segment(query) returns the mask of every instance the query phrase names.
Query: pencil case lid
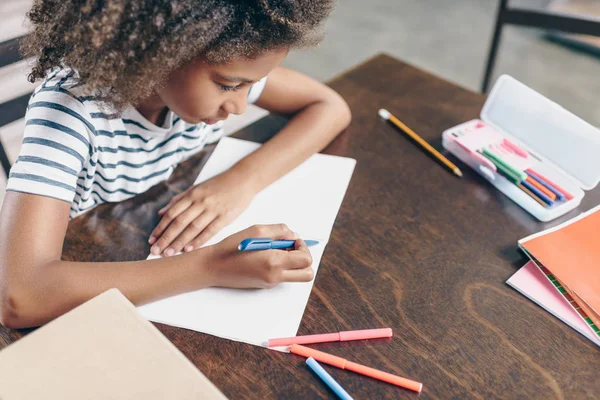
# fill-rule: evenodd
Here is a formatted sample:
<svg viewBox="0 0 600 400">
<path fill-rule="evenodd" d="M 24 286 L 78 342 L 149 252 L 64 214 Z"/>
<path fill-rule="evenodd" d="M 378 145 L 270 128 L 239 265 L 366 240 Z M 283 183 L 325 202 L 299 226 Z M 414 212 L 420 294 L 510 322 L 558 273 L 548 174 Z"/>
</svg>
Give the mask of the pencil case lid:
<svg viewBox="0 0 600 400">
<path fill-rule="evenodd" d="M 549 161 L 561 169 L 583 189 L 590 190 L 600 182 L 600 130 L 534 90 L 508 75 L 502 75 L 495 84 L 481 112 L 481 119 L 490 125 L 502 131 L 524 145 L 530 152 Z"/>
</svg>

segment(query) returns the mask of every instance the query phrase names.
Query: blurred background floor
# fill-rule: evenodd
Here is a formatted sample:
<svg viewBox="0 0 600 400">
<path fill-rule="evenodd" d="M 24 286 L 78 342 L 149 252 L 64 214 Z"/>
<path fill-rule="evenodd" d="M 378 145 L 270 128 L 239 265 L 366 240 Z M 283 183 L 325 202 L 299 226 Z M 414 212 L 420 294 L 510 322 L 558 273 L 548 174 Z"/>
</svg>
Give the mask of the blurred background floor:
<svg viewBox="0 0 600 400">
<path fill-rule="evenodd" d="M 380 52 L 384 52 L 473 91 L 479 91 L 490 44 L 498 5 L 498 0 L 369 0 L 339 0 L 336 10 L 327 24 L 325 40 L 318 48 L 291 53 L 283 64 L 321 80 L 326 80 Z M 492 82 L 502 73 L 510 74 L 596 126 L 600 126 L 600 57 L 546 40 L 542 31 L 508 26 L 504 31 Z M 25 33 L 27 29 L 22 26 L 23 16 L 31 4 L 31 0 L 0 0 L 0 42 Z M 0 69 L 0 82 L 3 88 L 0 97 L 4 99 L 28 89 L 25 79 L 24 65 L 10 70 Z M 6 127 L 0 127 L 0 136 L 12 160 L 17 155 L 23 123 L 18 121 Z M 539 9 L 550 4 L 548 0 L 512 0 L 511 6 Z M 242 126 L 265 114 L 253 108 L 248 115 L 235 120 L 236 127 Z M 600 0 L 579 0 L 597 4 Z"/>
<path fill-rule="evenodd" d="M 326 80 L 380 51 L 384 51 L 402 60 L 473 91 L 479 91 L 494 27 L 498 0 L 369 0 L 340 0 L 337 8 L 327 27 L 327 35 L 319 48 L 290 54 L 285 64 L 322 80 Z M 502 73 L 509 74 L 554 100 L 596 126 L 600 126 L 600 58 L 544 39 L 543 33 L 539 30 L 506 26 L 504 31 L 492 82 Z M 548 5 L 549 1 L 535 0 L 512 0 L 511 6 L 539 9 Z"/>
</svg>

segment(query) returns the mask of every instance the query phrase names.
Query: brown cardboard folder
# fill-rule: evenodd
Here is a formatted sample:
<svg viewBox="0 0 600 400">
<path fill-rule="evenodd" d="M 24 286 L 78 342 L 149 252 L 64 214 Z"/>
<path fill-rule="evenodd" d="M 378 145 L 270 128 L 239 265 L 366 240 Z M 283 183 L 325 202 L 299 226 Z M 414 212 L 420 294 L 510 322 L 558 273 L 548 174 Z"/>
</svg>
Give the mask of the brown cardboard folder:
<svg viewBox="0 0 600 400">
<path fill-rule="evenodd" d="M 218 389 L 165 337 L 149 322 L 144 319 L 130 302 L 117 289 L 112 289 L 85 303 L 0 351 L 0 400 L 37 400 L 146 399 L 225 399 Z"/>
</svg>

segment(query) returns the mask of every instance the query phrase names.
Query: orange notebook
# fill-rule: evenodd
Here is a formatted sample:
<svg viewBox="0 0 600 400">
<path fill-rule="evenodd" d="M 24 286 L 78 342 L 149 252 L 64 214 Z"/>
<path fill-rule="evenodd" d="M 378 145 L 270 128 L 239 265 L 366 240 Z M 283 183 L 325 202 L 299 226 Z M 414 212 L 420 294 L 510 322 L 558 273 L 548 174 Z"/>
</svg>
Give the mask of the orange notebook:
<svg viewBox="0 0 600 400">
<path fill-rule="evenodd" d="M 593 319 L 597 319 L 600 312 L 600 206 L 567 222 L 519 241 L 519 246 L 535 260 L 547 268 L 588 313 L 596 314 Z"/>
</svg>

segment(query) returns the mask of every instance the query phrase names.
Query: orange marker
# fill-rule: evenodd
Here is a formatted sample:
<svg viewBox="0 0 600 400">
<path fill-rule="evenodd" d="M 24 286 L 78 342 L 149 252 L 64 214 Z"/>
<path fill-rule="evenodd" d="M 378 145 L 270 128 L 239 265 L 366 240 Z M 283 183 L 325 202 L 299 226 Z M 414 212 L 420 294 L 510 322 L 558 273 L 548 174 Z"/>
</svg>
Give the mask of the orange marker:
<svg viewBox="0 0 600 400">
<path fill-rule="evenodd" d="M 312 357 L 316 360 L 342 369 L 346 369 L 360 374 L 408 389 L 420 393 L 422 389 L 423 385 L 422 383 L 407 379 L 353 362 L 351 362 L 343 358 L 302 346 L 294 343 L 291 347 L 291 352 L 295 354 L 300 355 L 307 358 Z"/>
<path fill-rule="evenodd" d="M 534 179 L 532 179 L 529 175 L 526 179 L 526 181 L 536 188 L 541 192 L 547 196 L 552 200 L 555 201 L 557 197 L 556 194 L 555 194 L 539 183 Z"/>
</svg>

